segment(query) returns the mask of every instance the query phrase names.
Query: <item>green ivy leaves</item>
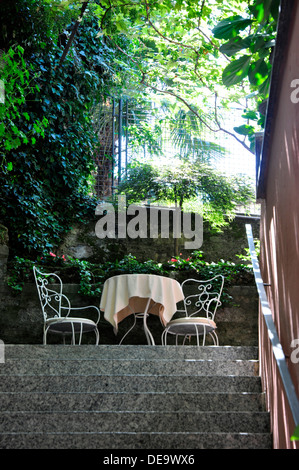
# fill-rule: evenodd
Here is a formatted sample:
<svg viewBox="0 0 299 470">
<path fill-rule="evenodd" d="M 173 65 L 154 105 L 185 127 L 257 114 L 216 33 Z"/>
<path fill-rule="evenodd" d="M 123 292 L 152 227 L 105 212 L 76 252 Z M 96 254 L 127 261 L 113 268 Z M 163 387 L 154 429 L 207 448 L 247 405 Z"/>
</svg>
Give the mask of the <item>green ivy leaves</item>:
<svg viewBox="0 0 299 470">
<path fill-rule="evenodd" d="M 10 150 L 19 148 L 23 143 L 27 143 L 30 138 L 33 145 L 36 141 L 36 136 L 40 135 L 43 136 L 48 123 L 46 117 L 39 119 L 32 116 L 25 110 L 27 97 L 34 92 L 34 87 L 31 82 L 30 77 L 32 71 L 32 67 L 28 66 L 24 59 L 24 48 L 19 45 L 9 47 L 9 51 L 1 56 L 1 61 L 0 78 L 2 82 L 5 93 L 3 102 L 0 102 L 0 164 L 4 171 L 12 171 L 13 167 L 12 161 L 7 161 L 6 156 Z"/>
<path fill-rule="evenodd" d="M 0 206 L 0 217 L 3 223 L 9 230 L 11 252 L 30 255 L 51 249 L 59 244 L 62 234 L 69 229 L 73 221 L 90 219 L 94 214 L 95 201 L 87 195 L 88 187 L 87 180 L 93 167 L 93 158 L 92 151 L 98 143 L 92 120 L 92 110 L 97 98 L 103 91 L 99 85 L 103 69 L 95 70 L 101 50 L 99 46 L 101 39 L 96 40 L 97 21 L 90 25 L 87 19 L 82 23 L 79 34 L 74 46 L 62 67 L 57 67 L 61 53 L 57 38 L 51 37 L 52 27 L 47 14 L 52 11 L 50 6 L 41 10 L 36 19 L 34 6 L 30 0 L 16 2 L 18 8 L 23 9 L 24 19 L 14 14 L 15 2 L 7 3 L 6 16 L 0 9 L 0 22 L 10 26 L 7 31 L 14 31 L 14 37 L 9 38 L 11 43 L 17 44 L 30 43 L 30 47 L 22 47 L 4 62 L 6 93 L 7 99 L 4 104 L 0 104 L 0 142 L 7 161 L 0 171 L 0 197 L 3 202 Z"/>
</svg>

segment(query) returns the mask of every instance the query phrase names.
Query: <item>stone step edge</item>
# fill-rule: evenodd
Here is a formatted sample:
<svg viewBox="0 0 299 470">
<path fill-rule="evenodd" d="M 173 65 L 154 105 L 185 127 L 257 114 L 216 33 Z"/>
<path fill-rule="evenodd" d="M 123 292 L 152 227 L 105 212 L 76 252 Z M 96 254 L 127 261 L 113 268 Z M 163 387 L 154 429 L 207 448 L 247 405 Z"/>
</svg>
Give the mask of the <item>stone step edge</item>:
<svg viewBox="0 0 299 470">
<path fill-rule="evenodd" d="M 210 436 L 224 436 L 228 435 L 243 436 L 268 436 L 272 433 L 264 432 L 229 432 L 231 431 L 223 432 L 219 431 L 215 432 L 213 431 L 209 432 L 199 431 L 184 431 L 172 432 L 164 431 L 166 432 L 157 431 L 159 432 L 151 431 L 135 431 L 137 432 L 129 431 L 47 431 L 43 432 L 39 431 L 0 431 L 0 436 L 17 436 L 21 435 L 28 436 L 52 436 L 60 435 L 58 436 L 80 435 L 89 436 L 94 435 L 98 436 L 113 435 L 117 436 L 119 435 L 134 436 L 138 435 L 159 436 L 177 436 L 184 435 L 188 436 L 190 435 L 199 436 L 203 435 Z"/>
<path fill-rule="evenodd" d="M 89 361 L 42 361 L 38 360 L 36 361 L 18 361 L 0 366 L 0 377 L 17 376 L 55 376 L 59 375 L 80 376 L 87 376 L 94 375 L 101 376 L 105 375 L 152 376 L 212 376 L 259 376 L 258 362 L 240 361 L 226 361 L 222 363 L 214 361 L 186 362 L 152 361 L 104 361 L 91 362 Z"/>
<path fill-rule="evenodd" d="M 46 391 L 53 392 L 71 392 L 74 388 L 74 384 L 79 387 L 81 392 L 101 392 L 106 391 L 111 392 L 120 390 L 105 387 L 119 387 L 126 392 L 163 391 L 172 391 L 174 386 L 177 387 L 176 391 L 182 392 L 186 390 L 190 392 L 190 386 L 196 387 L 196 392 L 204 392 L 203 385 L 210 391 L 213 387 L 228 386 L 233 388 L 229 390 L 224 389 L 225 392 L 234 392 L 238 391 L 245 392 L 261 392 L 261 378 L 258 376 L 226 376 L 204 375 L 200 376 L 188 375 L 183 376 L 165 375 L 110 375 L 105 374 L 101 375 L 73 375 L 71 378 L 69 374 L 63 375 L 60 374 L 51 376 L 47 375 L 40 376 L 36 375 L 11 375 L 2 376 L 0 383 L 0 393 L 16 390 L 8 388 L 11 386 L 20 386 L 25 387 L 21 390 L 28 392 L 42 392 Z M 184 389 L 181 388 L 182 382 L 184 378 Z M 48 391 L 43 387 L 51 387 Z M 134 377 L 135 383 L 131 382 Z M 57 389 L 58 385 L 63 388 Z M 240 390 L 235 387 L 242 387 Z M 38 387 L 33 389 L 30 387 Z M 243 387 L 250 387 L 246 389 Z"/>
<path fill-rule="evenodd" d="M 42 432 L 52 432 L 53 428 L 62 432 L 80 432 L 101 430 L 111 432 L 128 432 L 133 429 L 140 432 L 153 432 L 157 431 L 164 432 L 176 432 L 180 430 L 186 432 L 195 432 L 200 431 L 205 432 L 230 431 L 235 433 L 248 432 L 261 432 L 266 433 L 270 432 L 270 418 L 268 412 L 223 412 L 219 411 L 205 412 L 192 411 L 140 412 L 129 412 L 123 411 L 115 413 L 115 411 L 109 412 L 103 411 L 79 412 L 73 411 L 67 412 L 63 411 L 57 412 L 0 412 L 1 426 L 1 432 L 29 432 L 33 429 Z"/>
<path fill-rule="evenodd" d="M 105 451 L 105 455 L 120 455 L 111 451 L 121 450 L 123 456 L 125 448 L 131 455 L 138 456 L 140 451 L 143 460 L 149 453 L 169 454 L 170 449 L 177 454 L 187 455 L 188 454 L 197 455 L 197 450 L 208 449 L 273 449 L 272 433 L 232 432 L 147 432 L 94 432 L 89 432 L 25 432 L 12 432 L 0 433 L 0 448 L 15 449 L 35 449 L 97 449 L 97 463 L 99 463 L 98 459 L 103 453 L 98 450 Z M 202 459 L 202 453 L 198 456 Z"/>
<path fill-rule="evenodd" d="M 64 378 L 68 377 L 73 378 L 80 377 L 84 378 L 89 377 L 108 378 L 115 377 L 134 377 L 138 378 L 142 377 L 150 379 L 155 378 L 159 379 L 166 378 L 170 379 L 173 378 L 191 378 L 195 379 L 199 378 L 216 379 L 245 378 L 260 379 L 260 376 L 251 373 L 247 375 L 247 374 L 211 374 L 199 374 L 185 373 L 187 374 L 174 373 L 168 374 L 164 372 L 160 374 L 152 373 L 154 374 L 142 373 L 126 373 L 128 372 L 120 373 L 121 372 L 115 373 L 102 372 L 100 373 L 64 373 L 59 372 L 54 374 L 44 373 L 41 374 L 37 373 L 27 373 L 23 374 L 19 373 L 11 374 L 0 373 L 1 380 L 5 379 L 22 378 L 30 378 L 34 377 L 39 378 L 48 378 L 59 377 Z"/>
<path fill-rule="evenodd" d="M 24 395 L 26 396 L 34 394 L 35 395 L 48 395 L 52 396 L 57 395 L 99 395 L 126 395 L 130 396 L 135 395 L 159 395 L 163 396 L 172 395 L 192 395 L 196 396 L 201 395 L 205 396 L 208 395 L 214 396 L 223 395 L 249 395 L 264 396 L 266 392 L 252 391 L 254 392 L 235 391 L 227 392 L 217 391 L 213 392 L 209 391 L 206 392 L 200 391 L 201 392 L 191 391 L 134 391 L 130 392 L 126 391 L 72 391 L 28 391 L 22 390 L 20 391 L 0 391 L 0 395 Z"/>
<path fill-rule="evenodd" d="M 268 411 L 248 411 L 244 410 L 240 411 L 230 411 L 232 410 L 218 411 L 184 410 L 166 411 L 168 410 L 162 411 L 148 410 L 144 411 L 130 410 L 123 410 L 119 411 L 111 410 L 85 410 L 81 411 L 75 410 L 67 411 L 63 410 L 31 411 L 18 411 L 0 411 L 0 416 L 19 415 L 52 415 L 61 415 L 63 414 L 72 416 L 85 415 L 115 415 L 115 414 L 130 415 L 175 415 L 179 414 L 184 415 L 191 415 L 195 416 L 206 415 L 234 415 L 232 416 L 241 415 L 262 415 L 266 417 L 270 415 Z"/>
<path fill-rule="evenodd" d="M 168 410 L 177 403 L 179 409 L 184 410 L 185 406 L 192 410 L 191 405 L 196 403 L 198 411 L 211 410 L 218 411 L 218 407 L 223 407 L 223 410 L 232 411 L 238 406 L 238 411 L 263 411 L 266 409 L 265 400 L 265 394 L 261 392 L 181 392 L 171 391 L 161 392 L 150 391 L 148 392 L 119 392 L 115 391 L 85 392 L 46 392 L 22 391 L 20 392 L 9 391 L 0 393 L 0 399 L 2 402 L 2 411 L 39 411 L 60 411 L 60 407 L 71 405 L 75 402 L 77 411 L 84 411 L 87 402 L 90 410 L 96 410 L 102 406 L 106 411 L 122 411 L 120 410 L 135 411 L 134 403 L 142 404 L 148 407 L 139 411 L 146 411 L 150 409 L 153 411 L 161 411 L 163 406 Z M 166 401 L 166 406 L 162 404 Z M 114 403 L 118 403 L 117 408 Z M 245 408 L 240 408 L 241 404 Z M 25 407 L 27 403 L 28 408 Z"/>
<path fill-rule="evenodd" d="M 165 346 L 157 345 L 153 346 L 143 345 L 101 345 L 97 346 L 93 345 L 40 345 L 16 345 L 8 344 L 4 346 L 4 353 L 7 358 L 13 359 L 17 359 L 41 357 L 46 357 L 50 359 L 59 359 L 64 356 L 66 358 L 74 356 L 81 357 L 90 354 L 90 358 L 101 359 L 105 357 L 112 358 L 120 355 L 132 359 L 136 357 L 139 359 L 144 358 L 153 358 L 162 357 L 179 359 L 193 357 L 210 357 L 215 361 L 221 359 L 222 355 L 226 358 L 232 357 L 241 358 L 245 360 L 258 359 L 258 347 L 252 346 L 206 346 L 198 348 L 197 346 Z"/>
<path fill-rule="evenodd" d="M 144 363 L 151 362 L 159 364 L 160 363 L 172 364 L 197 363 L 208 363 L 223 364 L 221 363 L 230 364 L 251 363 L 256 364 L 260 361 L 257 359 L 227 359 L 225 358 L 220 360 L 211 358 L 194 358 L 188 357 L 170 358 L 166 357 L 161 358 L 149 357 L 132 358 L 126 357 L 122 358 L 114 357 L 109 358 L 107 357 L 101 357 L 97 358 L 93 357 L 90 358 L 86 357 L 74 357 L 70 358 L 66 357 L 39 357 L 25 358 L 13 357 L 15 358 L 8 357 L 5 361 L 0 363 L 0 371 L 3 366 L 13 365 L 17 362 L 18 363 L 28 362 L 29 363 L 43 363 L 47 362 L 51 363 L 55 362 L 59 363 L 64 362 L 69 364 L 74 362 L 83 363 L 93 363 L 104 362 L 111 363 L 113 362 L 118 363 L 129 362 L 134 364 L 140 362 Z"/>
</svg>

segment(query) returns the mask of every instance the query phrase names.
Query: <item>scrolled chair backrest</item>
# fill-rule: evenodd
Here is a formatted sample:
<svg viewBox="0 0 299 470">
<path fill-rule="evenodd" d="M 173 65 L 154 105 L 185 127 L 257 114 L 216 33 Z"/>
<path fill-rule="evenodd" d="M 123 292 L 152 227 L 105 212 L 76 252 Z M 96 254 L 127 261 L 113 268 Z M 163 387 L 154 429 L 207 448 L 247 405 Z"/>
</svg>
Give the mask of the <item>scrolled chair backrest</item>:
<svg viewBox="0 0 299 470">
<path fill-rule="evenodd" d="M 222 275 L 218 275 L 208 280 L 186 279 L 182 284 L 182 288 L 185 295 L 184 302 L 186 315 L 191 317 L 197 315 L 203 315 L 213 320 L 217 309 L 221 304 L 220 300 L 223 288 L 224 278 Z"/>
<path fill-rule="evenodd" d="M 42 309 L 43 315 L 45 320 L 52 317 L 61 317 L 62 298 L 66 297 L 62 293 L 63 284 L 60 278 L 57 274 L 53 273 L 44 273 L 40 271 L 34 266 L 33 270 L 37 289 Z M 56 289 L 53 288 L 55 284 Z"/>
</svg>

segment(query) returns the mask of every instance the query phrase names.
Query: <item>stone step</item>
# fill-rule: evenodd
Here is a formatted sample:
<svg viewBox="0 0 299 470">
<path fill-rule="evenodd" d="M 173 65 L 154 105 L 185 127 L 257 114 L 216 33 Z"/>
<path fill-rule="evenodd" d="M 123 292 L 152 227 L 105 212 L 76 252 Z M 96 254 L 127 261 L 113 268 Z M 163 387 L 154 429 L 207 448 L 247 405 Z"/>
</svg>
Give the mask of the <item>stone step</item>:
<svg viewBox="0 0 299 470">
<path fill-rule="evenodd" d="M 136 359 L 165 359 L 169 360 L 188 359 L 207 359 L 224 361 L 227 360 L 258 360 L 258 348 L 254 346 L 243 347 L 241 346 L 218 346 L 220 347 L 208 346 L 201 347 L 193 346 L 162 346 L 158 345 L 154 346 L 143 345 L 101 345 L 97 346 L 91 345 L 45 345 L 19 345 L 5 344 L 5 359 L 38 359 L 62 359 L 66 360 L 77 359 L 127 359 L 131 360 Z"/>
<path fill-rule="evenodd" d="M 127 345 L 74 346 L 52 345 L 5 345 L 5 360 L 0 366 L 0 449 L 156 449 L 160 451 L 164 449 L 270 449 L 272 445 L 271 438 L 269 413 L 265 412 L 264 397 L 258 372 L 258 350 L 254 347 L 139 346 Z"/>
<path fill-rule="evenodd" d="M 262 394 L 258 393 L 166 393 L 89 393 L 80 393 L 76 392 L 66 393 L 48 393 L 5 392 L 1 394 L 1 411 L 74 411 L 163 411 L 189 411 L 193 410 L 202 411 L 265 411 L 264 398 Z"/>
<path fill-rule="evenodd" d="M 192 375 L 196 376 L 209 375 L 220 376 L 227 375 L 244 376 L 257 375 L 258 371 L 258 361 L 232 360 L 221 361 L 190 359 L 179 359 L 175 360 L 159 359 L 153 359 L 149 360 L 143 359 L 81 359 L 77 360 L 73 359 L 32 359 L 11 359 L 7 358 L 5 363 L 0 365 L 0 377 L 7 376 L 20 375 L 24 376 L 29 375 L 49 376 L 56 375 L 79 375 L 83 376 L 95 374 L 100 375 L 138 375 L 157 376 L 161 375 L 180 376 Z"/>
<path fill-rule="evenodd" d="M 114 464 L 111 460 L 111 450 L 123 449 L 114 455 L 115 461 L 123 455 L 123 450 L 128 449 L 131 455 L 137 456 L 137 464 L 154 464 L 153 449 L 158 451 L 159 455 L 163 455 L 163 449 L 166 449 L 166 456 L 169 450 L 175 450 L 174 455 L 187 456 L 187 463 L 192 463 L 188 455 L 197 457 L 196 449 L 272 449 L 272 436 L 268 433 L 233 433 L 223 432 L 207 433 L 203 432 L 185 433 L 176 432 L 172 433 L 145 432 L 113 433 L 92 432 L 86 433 L 40 433 L 36 432 L 22 433 L 7 433 L 0 434 L 0 448 L 7 449 L 110 449 L 102 455 L 97 453 L 96 458 L 97 464 L 103 464 L 105 459 L 107 464 Z M 141 449 L 141 454 L 137 453 L 136 449 Z M 150 448 L 149 453 L 143 451 Z M 186 451 L 191 448 L 190 453 Z"/>
<path fill-rule="evenodd" d="M 105 412 L 101 411 L 43 412 L 0 412 L 0 433 L 13 432 L 29 432 L 33 430 L 37 432 L 62 432 L 66 433 L 75 432 L 174 432 L 204 432 L 263 433 L 270 432 L 269 414 L 265 412 L 203 412 L 194 410 L 190 412 L 140 412 L 117 412 L 113 411 Z"/>
<path fill-rule="evenodd" d="M 51 393 L 60 392 L 115 392 L 119 391 L 129 393 L 133 393 L 138 392 L 142 393 L 149 392 L 166 393 L 173 392 L 183 392 L 188 393 L 192 392 L 203 393 L 209 392 L 244 393 L 242 392 L 252 393 L 261 392 L 261 384 L 260 377 L 248 376 L 175 376 L 160 375 L 158 376 L 134 375 L 130 376 L 126 375 L 96 375 L 76 376 L 61 375 L 45 376 L 26 376 L 22 375 L 6 376 L 2 376 L 0 382 L 0 393 L 19 390 L 29 392 L 47 392 Z"/>
</svg>

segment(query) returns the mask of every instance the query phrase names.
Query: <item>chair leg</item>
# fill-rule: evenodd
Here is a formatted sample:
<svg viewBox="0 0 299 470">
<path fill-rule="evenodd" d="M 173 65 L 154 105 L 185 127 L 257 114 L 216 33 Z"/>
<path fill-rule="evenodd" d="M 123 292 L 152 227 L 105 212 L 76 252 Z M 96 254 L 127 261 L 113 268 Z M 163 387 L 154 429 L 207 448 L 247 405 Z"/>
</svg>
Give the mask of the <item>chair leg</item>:
<svg viewBox="0 0 299 470">
<path fill-rule="evenodd" d="M 162 334 L 161 337 L 161 342 L 163 346 L 166 346 L 167 344 L 167 334 L 168 330 L 166 329 L 165 329 Z"/>
<path fill-rule="evenodd" d="M 203 337 L 203 341 L 202 346 L 205 346 L 206 333 L 206 329 L 205 325 L 203 325 L 204 331 Z"/>
<path fill-rule="evenodd" d="M 82 335 L 83 328 L 83 324 L 81 322 L 80 332 L 79 341 L 79 345 L 81 345 Z"/>
<path fill-rule="evenodd" d="M 71 321 L 72 331 L 72 343 L 70 344 L 75 345 L 75 335 L 74 326 L 72 322 Z"/>
<path fill-rule="evenodd" d="M 215 346 L 219 346 L 219 341 L 218 336 L 215 331 L 213 331 L 209 333 L 213 340 Z"/>
<path fill-rule="evenodd" d="M 46 345 L 47 329 L 44 329 L 43 340 L 43 345 Z"/>
<path fill-rule="evenodd" d="M 155 342 L 152 334 L 148 328 L 147 326 L 146 319 L 148 315 L 146 312 L 144 312 L 143 317 L 143 324 L 145 335 L 147 340 L 147 344 L 150 345 L 155 345 Z"/>
<path fill-rule="evenodd" d="M 98 329 L 96 327 L 95 331 L 96 339 L 96 345 L 100 344 L 99 343 L 99 338 L 100 338 Z"/>
</svg>

